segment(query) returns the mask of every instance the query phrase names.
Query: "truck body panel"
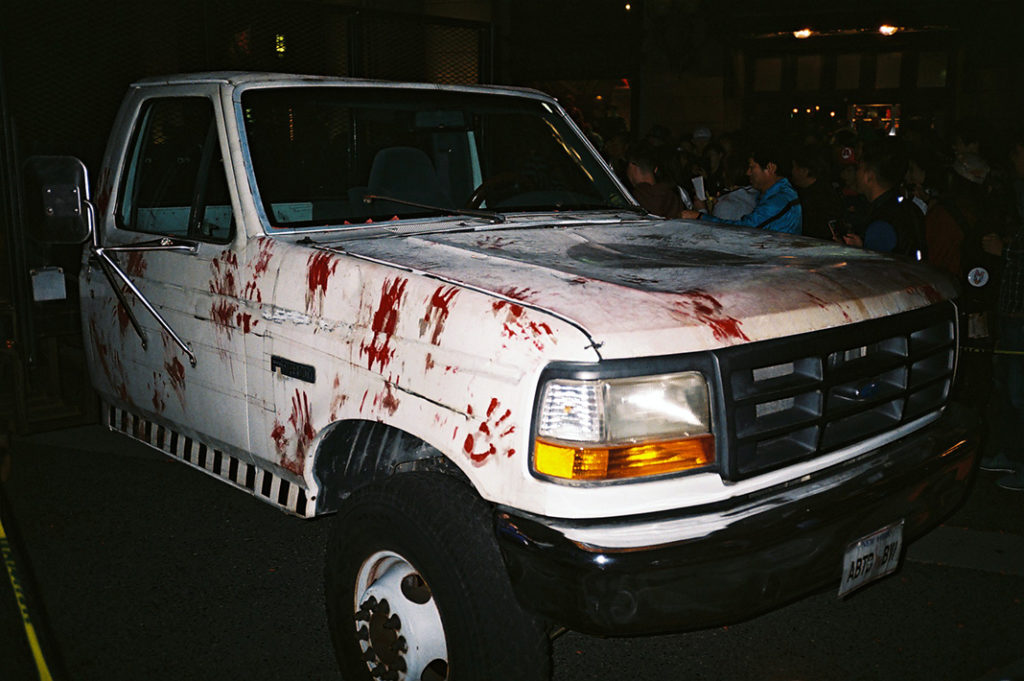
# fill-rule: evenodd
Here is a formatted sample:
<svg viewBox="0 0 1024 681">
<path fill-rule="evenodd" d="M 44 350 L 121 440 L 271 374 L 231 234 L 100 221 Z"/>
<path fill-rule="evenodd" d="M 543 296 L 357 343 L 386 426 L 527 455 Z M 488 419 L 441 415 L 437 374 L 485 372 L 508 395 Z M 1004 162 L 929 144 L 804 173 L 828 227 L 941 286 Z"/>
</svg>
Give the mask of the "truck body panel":
<svg viewBox="0 0 1024 681">
<path fill-rule="evenodd" d="M 105 404 L 105 423 L 289 512 L 308 518 L 348 507 L 346 500 L 411 471 L 439 471 L 462 482 L 494 513 L 496 534 L 516 597 L 532 612 L 598 633 L 658 631 L 749 616 L 839 577 L 844 547 L 880 523 L 905 528 L 908 540 L 924 532 L 957 503 L 968 483 L 977 445 L 971 417 L 950 403 L 958 356 L 956 290 L 948 279 L 921 264 L 813 239 L 646 216 L 554 99 L 532 91 L 217 72 L 152 79 L 135 84 L 123 103 L 97 182 L 93 242 L 81 260 L 82 324 L 92 381 Z M 375 567 L 366 567 L 355 605 L 375 589 Z M 395 565 L 387 551 L 367 557 L 367 565 Z"/>
</svg>

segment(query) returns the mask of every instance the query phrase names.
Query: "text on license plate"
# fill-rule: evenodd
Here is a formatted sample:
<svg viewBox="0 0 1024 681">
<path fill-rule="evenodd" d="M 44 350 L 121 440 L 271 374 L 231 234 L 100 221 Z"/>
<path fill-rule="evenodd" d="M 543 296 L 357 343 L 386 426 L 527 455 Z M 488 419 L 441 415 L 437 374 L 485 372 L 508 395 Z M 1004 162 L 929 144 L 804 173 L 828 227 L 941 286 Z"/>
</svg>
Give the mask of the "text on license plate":
<svg viewBox="0 0 1024 681">
<path fill-rule="evenodd" d="M 838 595 L 841 597 L 866 584 L 889 574 L 898 567 L 901 555 L 904 520 L 900 520 L 854 542 L 847 547 L 843 560 L 843 575 Z"/>
</svg>

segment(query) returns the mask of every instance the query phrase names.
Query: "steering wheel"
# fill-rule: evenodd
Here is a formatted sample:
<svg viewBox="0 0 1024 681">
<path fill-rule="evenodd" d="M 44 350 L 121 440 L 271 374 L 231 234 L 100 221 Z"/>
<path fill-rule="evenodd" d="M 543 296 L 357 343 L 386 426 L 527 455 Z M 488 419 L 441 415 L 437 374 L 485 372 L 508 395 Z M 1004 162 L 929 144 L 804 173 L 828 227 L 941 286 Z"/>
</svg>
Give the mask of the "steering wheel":
<svg viewBox="0 0 1024 681">
<path fill-rule="evenodd" d="M 492 176 L 488 178 L 475 188 L 466 203 L 466 207 L 476 209 L 480 208 L 484 202 L 489 200 L 492 208 L 501 201 L 533 189 L 534 185 L 533 179 L 521 172 L 512 171 Z"/>
</svg>

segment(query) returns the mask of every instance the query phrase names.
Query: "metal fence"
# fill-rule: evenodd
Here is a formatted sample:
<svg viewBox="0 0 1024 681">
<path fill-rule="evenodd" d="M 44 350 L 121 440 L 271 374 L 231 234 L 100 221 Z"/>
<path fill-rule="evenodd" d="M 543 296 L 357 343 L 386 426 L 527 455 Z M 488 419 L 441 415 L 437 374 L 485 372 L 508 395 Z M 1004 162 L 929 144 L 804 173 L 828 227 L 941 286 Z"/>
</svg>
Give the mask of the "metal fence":
<svg viewBox="0 0 1024 681">
<path fill-rule="evenodd" d="M 491 81 L 490 26 L 483 23 L 378 11 L 306 1 L 170 0 L 143 3 L 120 0 L 86 3 L 74 0 L 11 0 L 0 4 L 0 38 L 4 47 L 9 103 L 17 137 L 18 157 L 42 153 L 75 154 L 96 168 L 118 104 L 129 83 L 143 76 L 210 70 L 258 70 L 447 83 L 478 83 Z"/>
<path fill-rule="evenodd" d="M 19 172 L 25 158 L 34 154 L 78 155 L 92 171 L 98 168 L 116 110 L 129 85 L 141 77 L 185 72 L 223 70 L 255 70 L 450 83 L 474 83 L 491 81 L 489 24 L 351 8 L 311 1 L 223 0 L 99 0 L 0 0 L 0 259 L 0 441 L 9 421 L 18 432 L 81 422 L 94 411 L 82 350 L 75 293 L 69 292 L 69 300 L 34 303 L 29 288 L 29 269 L 41 263 L 62 266 L 73 289 L 81 253 L 76 247 L 46 247 L 22 232 L 19 202 Z"/>
</svg>

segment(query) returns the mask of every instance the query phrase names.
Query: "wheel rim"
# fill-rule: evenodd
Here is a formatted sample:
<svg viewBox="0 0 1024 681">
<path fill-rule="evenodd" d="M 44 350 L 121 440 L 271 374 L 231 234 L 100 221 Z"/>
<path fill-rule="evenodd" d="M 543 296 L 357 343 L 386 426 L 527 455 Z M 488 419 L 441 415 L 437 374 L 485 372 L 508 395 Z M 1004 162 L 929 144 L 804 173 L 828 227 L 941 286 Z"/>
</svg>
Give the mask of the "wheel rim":
<svg viewBox="0 0 1024 681">
<path fill-rule="evenodd" d="M 429 586 L 413 565 L 397 553 L 382 550 L 370 556 L 359 569 L 354 592 L 355 626 L 358 643 L 371 675 L 384 681 L 440 681 L 447 678 L 448 656 L 445 635 L 439 611 Z"/>
</svg>

